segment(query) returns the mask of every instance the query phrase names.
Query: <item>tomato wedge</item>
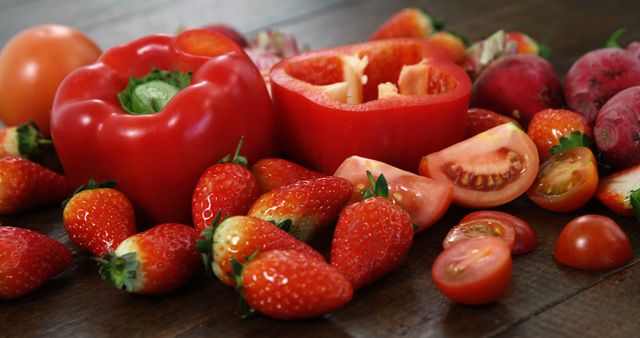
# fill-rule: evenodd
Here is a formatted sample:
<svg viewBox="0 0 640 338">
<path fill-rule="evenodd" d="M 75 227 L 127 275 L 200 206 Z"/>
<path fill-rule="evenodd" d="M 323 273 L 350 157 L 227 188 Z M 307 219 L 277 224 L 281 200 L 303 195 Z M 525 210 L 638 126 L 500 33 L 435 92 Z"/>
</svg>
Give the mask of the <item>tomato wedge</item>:
<svg viewBox="0 0 640 338">
<path fill-rule="evenodd" d="M 357 156 L 351 156 L 344 161 L 335 172 L 334 176 L 341 177 L 351 181 L 355 188 L 351 203 L 361 200 L 362 191 L 370 186 L 366 173 L 367 169 L 376 177 L 383 173 L 389 185 L 389 196 L 394 202 L 402 207 L 411 217 L 412 223 L 416 225 L 416 232 L 423 231 L 441 218 L 450 206 L 453 196 L 453 190 L 450 184 L 437 181 L 405 171 L 382 162 Z"/>
<path fill-rule="evenodd" d="M 608 270 L 623 266 L 632 259 L 632 248 L 629 239 L 615 221 L 608 217 L 600 215 L 583 215 L 569 222 L 559 235 L 554 251 L 554 256 L 558 262 L 576 268 L 586 270 Z"/>
<path fill-rule="evenodd" d="M 437 288 L 447 297 L 458 303 L 472 305 L 485 304 L 496 300 L 505 293 L 512 279 L 512 263 L 510 249 L 499 238 L 483 236 L 461 241 L 441 253 L 436 259 L 432 267 L 432 278 Z"/>
<path fill-rule="evenodd" d="M 466 239 L 484 236 L 494 237 L 502 240 L 510 249 L 514 246 L 515 240 L 515 230 L 511 224 L 495 218 L 477 218 L 472 220 L 462 221 L 451 229 L 448 233 L 443 242 L 444 249 L 447 249 L 458 242 Z"/>
<path fill-rule="evenodd" d="M 568 149 L 556 154 L 543 163 L 534 183 L 527 192 L 527 196 L 537 205 L 547 210 L 559 212 L 566 212 L 573 211 L 581 207 L 589 201 L 596 191 L 598 186 L 598 180 L 597 162 L 591 150 L 585 147 L 576 147 Z"/>
<path fill-rule="evenodd" d="M 539 243 L 534 229 L 526 222 L 520 218 L 504 212 L 489 210 L 483 210 L 479 211 L 473 212 L 464 217 L 459 223 L 462 223 L 478 219 L 491 219 L 506 223 L 511 225 L 515 232 L 515 241 L 511 250 L 512 254 L 521 254 L 530 252 L 536 249 Z"/>
<path fill-rule="evenodd" d="M 497 206 L 510 202 L 526 191 L 536 178 L 539 164 L 537 149 L 526 133 L 512 123 L 507 123 L 488 130 L 440 151 L 424 156 L 420 162 L 419 173 L 424 176 L 453 185 L 454 193 L 453 200 L 455 204 L 466 207 L 475 208 L 484 208 Z"/>
</svg>

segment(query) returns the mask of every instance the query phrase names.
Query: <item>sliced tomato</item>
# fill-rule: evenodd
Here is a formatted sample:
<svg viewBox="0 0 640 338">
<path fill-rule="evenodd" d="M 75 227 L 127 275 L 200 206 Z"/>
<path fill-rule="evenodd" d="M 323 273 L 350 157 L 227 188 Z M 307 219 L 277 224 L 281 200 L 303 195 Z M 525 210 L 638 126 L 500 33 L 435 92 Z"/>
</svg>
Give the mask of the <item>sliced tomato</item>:
<svg viewBox="0 0 640 338">
<path fill-rule="evenodd" d="M 521 254 L 530 252 L 536 249 L 539 243 L 534 229 L 526 222 L 520 218 L 504 212 L 489 210 L 475 211 L 465 216 L 459 223 L 462 223 L 478 219 L 492 219 L 507 223 L 511 225 L 515 232 L 515 242 L 511 250 L 512 254 Z"/>
<path fill-rule="evenodd" d="M 573 147 L 554 155 L 542 164 L 535 182 L 527 192 L 527 196 L 537 205 L 547 210 L 559 212 L 567 212 L 576 210 L 588 202 L 594 194 L 598 186 L 597 162 L 590 149 L 583 147 Z"/>
<path fill-rule="evenodd" d="M 443 294 L 457 303 L 473 305 L 485 304 L 496 300 L 505 293 L 512 279 L 512 263 L 510 249 L 499 238 L 483 236 L 461 241 L 441 253 L 436 259 L 432 267 L 432 278 L 436 286 Z"/>
<path fill-rule="evenodd" d="M 376 177 L 383 173 L 389 185 L 389 196 L 394 202 L 402 207 L 411 217 L 413 224 L 417 225 L 416 232 L 420 232 L 433 224 L 442 217 L 450 205 L 453 197 L 453 190 L 451 184 L 437 181 L 405 171 L 382 162 L 357 156 L 351 156 L 344 161 L 335 172 L 334 176 L 345 178 L 353 183 L 355 188 L 351 203 L 359 201 L 364 190 L 370 185 L 365 171 L 369 171 Z"/>
<path fill-rule="evenodd" d="M 526 133 L 512 123 L 507 123 L 488 130 L 440 151 L 424 156 L 420 162 L 419 173 L 424 176 L 453 185 L 454 193 L 453 202 L 461 206 L 475 208 L 484 208 L 497 206 L 510 202 L 526 191 L 536 178 L 539 164 L 537 149 Z"/>
<path fill-rule="evenodd" d="M 495 237 L 501 239 L 510 249 L 514 246 L 515 240 L 515 230 L 511 224 L 495 218 L 477 218 L 472 220 L 464 221 L 453 227 L 446 236 L 443 242 L 443 247 L 446 249 L 450 247 L 459 241 L 477 237 L 486 236 Z"/>
<path fill-rule="evenodd" d="M 632 248 L 629 239 L 615 221 L 608 217 L 599 215 L 583 215 L 569 222 L 559 235 L 554 251 L 554 256 L 560 263 L 584 270 L 608 270 L 623 266 L 632 259 Z"/>
</svg>

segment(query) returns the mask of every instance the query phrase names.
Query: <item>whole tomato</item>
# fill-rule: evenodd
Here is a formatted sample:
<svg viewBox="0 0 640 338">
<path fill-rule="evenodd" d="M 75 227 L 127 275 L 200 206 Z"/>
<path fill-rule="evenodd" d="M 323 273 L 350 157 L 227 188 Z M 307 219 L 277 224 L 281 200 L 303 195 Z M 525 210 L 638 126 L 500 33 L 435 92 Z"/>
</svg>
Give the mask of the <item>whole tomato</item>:
<svg viewBox="0 0 640 338">
<path fill-rule="evenodd" d="M 51 106 L 58 86 L 67 74 L 79 67 L 95 62 L 101 52 L 97 45 L 84 34 L 71 28 L 58 25 L 43 25 L 30 28 L 17 34 L 5 45 L 0 53 L 0 121 L 9 126 L 18 125 L 31 120 L 35 122 L 44 135 L 49 135 L 49 123 Z"/>
</svg>

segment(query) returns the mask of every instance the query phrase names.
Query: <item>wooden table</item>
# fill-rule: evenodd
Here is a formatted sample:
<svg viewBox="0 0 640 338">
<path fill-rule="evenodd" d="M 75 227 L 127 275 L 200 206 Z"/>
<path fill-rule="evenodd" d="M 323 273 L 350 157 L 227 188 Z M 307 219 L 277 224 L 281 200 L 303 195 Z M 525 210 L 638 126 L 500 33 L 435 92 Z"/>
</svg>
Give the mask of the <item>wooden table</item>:
<svg viewBox="0 0 640 338">
<path fill-rule="evenodd" d="M 122 293 L 102 282 L 87 255 L 76 251 L 72 267 L 30 295 L 18 300 L 0 302 L 0 337 L 47 336 L 125 337 L 204 336 L 234 337 L 251 335 L 297 337 L 413 337 L 417 336 L 582 337 L 639 337 L 640 329 L 640 228 L 637 221 L 616 216 L 594 201 L 575 213 L 559 214 L 543 211 L 522 197 L 498 209 L 521 216 L 536 229 L 541 245 L 534 253 L 514 257 L 514 279 L 508 293 L 496 303 L 480 307 L 459 306 L 449 301 L 437 291 L 429 276 L 432 261 L 441 250 L 441 242 L 445 234 L 468 210 L 452 207 L 441 221 L 416 237 L 408 259 L 400 268 L 374 284 L 359 291 L 351 303 L 324 318 L 291 322 L 276 321 L 260 316 L 243 321 L 235 312 L 236 296 L 232 289 L 200 276 L 179 291 L 166 296 L 144 297 Z M 564 74 L 573 61 L 586 51 L 600 47 L 615 28 L 627 27 L 624 43 L 640 36 L 640 3 L 636 1 L 565 1 L 543 0 L 519 1 L 497 0 L 474 1 L 294 0 L 251 1 L 159 0 L 132 1 L 70 0 L 2 0 L 0 4 L 0 43 L 4 43 L 14 34 L 31 25 L 53 22 L 74 26 L 91 36 L 104 49 L 142 35 L 158 32 L 172 33 L 181 25 L 194 27 L 213 22 L 227 22 L 248 34 L 271 26 L 297 36 L 300 42 L 319 48 L 362 41 L 393 12 L 408 6 L 427 8 L 437 17 L 446 18 L 450 27 L 474 41 L 500 28 L 523 31 L 540 40 L 546 40 L 553 48 L 552 61 L 560 74 Z M 636 251 L 631 263 L 616 271 L 588 273 L 558 265 L 552 257 L 552 250 L 559 231 L 572 218 L 585 213 L 598 213 L 614 217 L 629 236 Z M 12 218 L 0 218 L 0 223 L 26 226 L 58 239 L 73 248 L 61 226 L 61 210 L 54 209 Z"/>
</svg>

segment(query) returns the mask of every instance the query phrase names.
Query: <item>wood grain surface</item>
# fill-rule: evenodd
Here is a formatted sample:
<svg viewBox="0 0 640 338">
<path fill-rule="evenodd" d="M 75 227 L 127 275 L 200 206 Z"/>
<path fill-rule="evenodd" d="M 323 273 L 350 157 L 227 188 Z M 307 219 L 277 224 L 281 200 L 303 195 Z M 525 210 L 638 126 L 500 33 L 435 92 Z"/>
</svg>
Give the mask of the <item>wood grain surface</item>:
<svg viewBox="0 0 640 338">
<path fill-rule="evenodd" d="M 243 321 L 235 311 L 237 299 L 232 289 L 220 283 L 208 281 L 202 274 L 176 293 L 155 297 L 128 295 L 100 281 L 95 264 L 69 242 L 61 223 L 61 211 L 55 208 L 9 218 L 0 218 L 0 224 L 24 226 L 51 236 L 67 244 L 75 253 L 72 267 L 26 297 L 0 303 L 0 337 L 242 337 L 246 336 L 291 337 L 640 337 L 640 226 L 635 219 L 618 217 L 593 200 L 577 212 L 561 214 L 544 211 L 522 197 L 497 209 L 520 216 L 536 229 L 541 245 L 534 253 L 514 257 L 514 279 L 507 294 L 494 304 L 477 307 L 456 305 L 440 294 L 430 279 L 430 269 L 447 231 L 470 211 L 453 206 L 436 225 L 417 236 L 408 258 L 400 268 L 373 284 L 358 291 L 351 303 L 323 318 L 291 322 L 277 321 L 259 315 Z M 196 27 L 207 23 L 226 22 L 249 34 L 257 30 L 272 27 L 294 34 L 300 42 L 318 48 L 363 41 L 392 13 L 404 7 L 415 6 L 427 9 L 435 16 L 445 18 L 449 27 L 473 40 L 486 36 L 500 28 L 523 31 L 550 44 L 553 50 L 551 60 L 561 77 L 582 53 L 600 47 L 614 29 L 626 26 L 627 32 L 620 41 L 624 44 L 640 37 L 640 1 L 622 1 L 535 0 L 525 1 L 492 0 L 480 1 L 293 0 L 233 1 L 181 0 L 108 1 L 94 0 L 2 0 L 0 4 L 0 45 L 24 28 L 41 23 L 59 23 L 76 27 L 88 34 L 104 49 L 146 34 L 175 32 L 179 26 Z M 630 238 L 634 249 L 634 259 L 622 269 L 605 272 L 583 272 L 557 264 L 551 254 L 560 229 L 572 218 L 588 213 L 603 214 L 616 219 Z"/>
</svg>

